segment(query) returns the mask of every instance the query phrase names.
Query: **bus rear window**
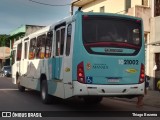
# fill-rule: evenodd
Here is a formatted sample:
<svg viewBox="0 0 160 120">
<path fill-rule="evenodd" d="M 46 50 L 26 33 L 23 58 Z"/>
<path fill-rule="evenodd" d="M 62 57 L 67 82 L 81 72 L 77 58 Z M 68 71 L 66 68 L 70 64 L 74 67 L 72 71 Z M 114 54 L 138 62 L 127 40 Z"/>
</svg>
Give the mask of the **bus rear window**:
<svg viewBox="0 0 160 120">
<path fill-rule="evenodd" d="M 121 48 L 123 47 L 127 47 L 133 49 L 140 48 L 142 43 L 141 32 L 141 22 L 140 20 L 125 18 L 114 17 L 104 16 L 94 16 L 88 15 L 90 16 L 83 16 L 83 20 L 82 31 L 83 41 L 84 45 L 89 46 L 89 44 L 92 44 L 92 46 L 96 47 L 96 42 L 99 48 L 102 45 L 104 48 L 106 43 L 106 47 L 116 47 L 120 46 Z"/>
</svg>

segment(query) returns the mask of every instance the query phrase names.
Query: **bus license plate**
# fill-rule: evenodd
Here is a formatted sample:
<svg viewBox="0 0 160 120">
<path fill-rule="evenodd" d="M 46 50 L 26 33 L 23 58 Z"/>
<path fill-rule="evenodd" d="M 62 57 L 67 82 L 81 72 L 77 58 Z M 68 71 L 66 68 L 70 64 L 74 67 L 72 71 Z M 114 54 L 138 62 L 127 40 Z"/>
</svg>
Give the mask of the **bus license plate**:
<svg viewBox="0 0 160 120">
<path fill-rule="evenodd" d="M 108 82 L 112 83 L 116 83 L 120 82 L 120 79 L 108 79 Z"/>
</svg>

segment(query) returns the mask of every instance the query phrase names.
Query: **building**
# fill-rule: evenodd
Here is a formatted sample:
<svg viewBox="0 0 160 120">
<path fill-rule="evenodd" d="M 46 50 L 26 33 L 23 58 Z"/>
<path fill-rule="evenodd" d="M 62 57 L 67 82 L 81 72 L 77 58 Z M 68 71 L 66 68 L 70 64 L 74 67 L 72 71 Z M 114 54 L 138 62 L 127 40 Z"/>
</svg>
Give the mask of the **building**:
<svg viewBox="0 0 160 120">
<path fill-rule="evenodd" d="M 160 0 L 154 0 L 152 1 L 153 3 L 153 16 L 150 21 L 151 25 L 151 29 L 150 40 L 148 46 L 148 56 L 149 56 L 147 61 L 148 63 L 148 71 L 149 75 L 152 77 L 153 85 L 153 89 L 154 87 L 157 91 L 157 87 L 156 84 L 157 82 L 160 78 L 160 28 L 159 30 L 160 26 Z M 156 64 L 157 65 L 157 69 L 155 70 L 153 70 L 153 68 Z"/>
<path fill-rule="evenodd" d="M 9 42 L 8 38 L 9 36 L 5 34 L 1 34 L 3 35 L 0 35 L 0 68 L 1 70 L 2 66 L 7 65 L 9 65 L 10 57 L 10 53 Z"/>
<path fill-rule="evenodd" d="M 10 44 L 10 48 L 12 52 L 13 45 L 15 41 L 19 39 L 32 33 L 37 31 L 38 30 L 39 30 L 45 27 L 45 26 L 30 25 L 23 25 L 17 28 L 11 32 L 10 33 L 10 38 L 9 36 Z M 10 59 L 11 62 L 13 60 Z M 9 63 L 11 64 L 12 62 Z"/>
<path fill-rule="evenodd" d="M 0 68 L 1 70 L 2 66 L 7 65 L 9 65 L 10 57 L 10 48 L 8 47 L 0 47 Z"/>
<path fill-rule="evenodd" d="M 13 44 L 14 42 L 19 39 L 32 33 L 37 31 L 38 30 L 39 30 L 45 27 L 45 26 L 30 25 L 23 25 L 17 28 L 11 32 L 10 33 L 10 38 L 9 36 L 10 42 L 10 47 L 12 50 Z"/>
<path fill-rule="evenodd" d="M 82 11 L 87 12 L 103 12 L 119 14 L 131 15 L 132 16 L 140 17 L 143 19 L 144 27 L 144 34 L 146 46 L 146 75 L 150 76 L 151 77 L 150 82 L 150 89 L 156 89 L 156 83 L 159 78 L 160 80 L 160 28 L 160 0 L 75 0 L 72 2 L 72 6 L 81 7 Z M 155 71 L 154 72 L 153 68 L 156 62 L 158 69 Z"/>
</svg>

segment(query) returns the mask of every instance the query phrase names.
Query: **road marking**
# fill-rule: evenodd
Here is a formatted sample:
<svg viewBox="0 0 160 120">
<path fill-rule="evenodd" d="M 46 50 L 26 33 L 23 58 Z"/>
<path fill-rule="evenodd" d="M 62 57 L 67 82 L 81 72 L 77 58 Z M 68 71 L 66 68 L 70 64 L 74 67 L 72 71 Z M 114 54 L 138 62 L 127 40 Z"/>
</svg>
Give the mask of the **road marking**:
<svg viewBox="0 0 160 120">
<path fill-rule="evenodd" d="M 14 89 L 6 88 L 4 89 L 0 89 L 0 91 L 8 91 L 17 90 L 19 89 Z"/>
</svg>

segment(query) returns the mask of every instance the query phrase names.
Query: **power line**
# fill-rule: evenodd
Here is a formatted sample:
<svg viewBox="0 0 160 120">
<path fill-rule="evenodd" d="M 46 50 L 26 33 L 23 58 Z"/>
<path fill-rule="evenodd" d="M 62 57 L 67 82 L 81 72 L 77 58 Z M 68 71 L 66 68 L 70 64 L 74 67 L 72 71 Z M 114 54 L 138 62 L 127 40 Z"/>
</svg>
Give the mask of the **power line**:
<svg viewBox="0 0 160 120">
<path fill-rule="evenodd" d="M 32 0 L 28 0 L 31 2 L 37 3 L 38 4 L 50 6 L 59 7 L 68 6 L 72 4 L 61 4 L 63 5 L 57 4 L 49 4 L 36 1 Z"/>
</svg>

